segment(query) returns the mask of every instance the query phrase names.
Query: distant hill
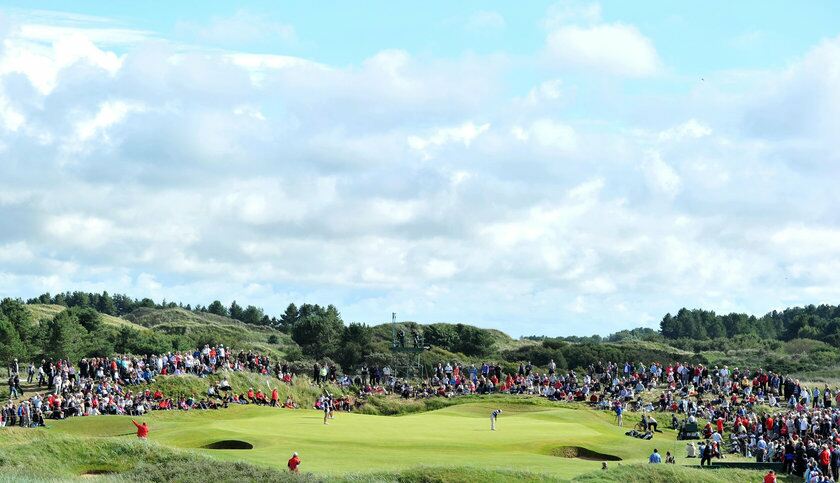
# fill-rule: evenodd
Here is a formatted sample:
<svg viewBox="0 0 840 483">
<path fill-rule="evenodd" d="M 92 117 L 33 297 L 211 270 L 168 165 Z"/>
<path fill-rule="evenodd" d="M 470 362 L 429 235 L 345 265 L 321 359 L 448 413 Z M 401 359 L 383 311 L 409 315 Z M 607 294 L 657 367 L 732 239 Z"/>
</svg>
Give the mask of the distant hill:
<svg viewBox="0 0 840 483">
<path fill-rule="evenodd" d="M 196 348 L 205 344 L 223 344 L 236 350 L 254 350 L 275 355 L 286 355 L 291 351 L 298 355 L 299 349 L 289 336 L 273 328 L 246 324 L 237 320 L 204 312 L 193 312 L 178 308 L 140 308 L 122 318 L 100 313 L 101 320 L 104 324 L 115 329 L 126 328 L 139 331 L 178 336 L 194 343 Z M 25 304 L 33 319 L 39 324 L 68 309 L 64 306 L 51 304 Z"/>
<path fill-rule="evenodd" d="M 237 320 L 204 312 L 194 312 L 179 308 L 140 308 L 125 316 L 123 320 L 133 325 L 151 329 L 156 332 L 172 335 L 185 336 L 195 339 L 199 345 L 206 343 L 222 343 L 234 349 L 255 350 L 272 353 L 286 353 L 291 348 L 297 346 L 288 335 L 269 327 L 246 324 Z"/>
<path fill-rule="evenodd" d="M 51 319 L 59 313 L 68 309 L 65 306 L 52 304 L 26 304 L 25 308 L 31 313 L 34 320 L 39 323 L 43 321 Z M 113 316 L 99 313 L 103 322 L 108 325 L 119 328 L 125 326 L 135 329 L 143 329 L 135 324 L 123 318 Z"/>
</svg>

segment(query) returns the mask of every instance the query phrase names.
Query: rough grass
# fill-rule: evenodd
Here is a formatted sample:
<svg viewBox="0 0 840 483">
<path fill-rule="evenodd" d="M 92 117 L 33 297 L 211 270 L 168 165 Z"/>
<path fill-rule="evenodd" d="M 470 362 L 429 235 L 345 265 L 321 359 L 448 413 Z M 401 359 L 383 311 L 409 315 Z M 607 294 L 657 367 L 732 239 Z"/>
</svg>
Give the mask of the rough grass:
<svg viewBox="0 0 840 483">
<path fill-rule="evenodd" d="M 273 355 L 283 355 L 286 349 L 291 346 L 296 346 L 290 336 L 272 328 L 252 325 L 243 323 L 237 320 L 208 313 L 197 313 L 178 308 L 155 309 L 147 308 L 141 308 L 125 316 L 126 320 L 137 325 L 150 328 L 157 332 L 175 335 L 187 336 L 198 341 L 221 341 L 235 350 L 242 348 L 253 349 Z M 268 338 L 274 335 L 279 341 L 275 344 L 269 344 Z"/>
<path fill-rule="evenodd" d="M 576 477 L 571 481 L 580 482 L 651 483 L 720 483 L 743 482 L 761 482 L 765 473 L 761 471 L 721 469 L 707 470 L 698 468 L 664 464 L 654 465 L 647 464 L 623 465 L 610 463 L 609 469 L 596 471 Z M 795 481 L 781 478 L 778 481 Z"/>
<path fill-rule="evenodd" d="M 32 315 L 33 319 L 38 323 L 51 319 L 59 313 L 68 309 L 65 306 L 52 304 L 26 304 L 25 307 Z M 100 313 L 101 319 L 104 324 L 116 327 L 127 326 L 137 330 L 143 330 L 143 327 L 137 325 L 125 319 Z"/>
</svg>

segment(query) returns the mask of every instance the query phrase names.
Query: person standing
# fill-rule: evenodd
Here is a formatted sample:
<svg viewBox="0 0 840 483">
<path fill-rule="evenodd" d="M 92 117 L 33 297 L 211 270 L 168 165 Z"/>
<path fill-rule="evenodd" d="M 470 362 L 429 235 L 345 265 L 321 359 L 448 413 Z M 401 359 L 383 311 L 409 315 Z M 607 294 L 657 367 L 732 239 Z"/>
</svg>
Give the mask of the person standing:
<svg viewBox="0 0 840 483">
<path fill-rule="evenodd" d="M 502 409 L 497 409 L 493 411 L 492 410 L 490 417 L 491 427 L 491 431 L 495 431 L 495 425 L 497 417 L 502 413 Z"/>
<path fill-rule="evenodd" d="M 328 425 L 328 419 L 330 418 L 332 410 L 331 405 L 332 407 L 332 397 L 328 395 L 324 397 L 322 405 L 324 406 L 322 408 L 324 412 L 324 425 Z"/>
<path fill-rule="evenodd" d="M 299 465 L 301 464 L 301 460 L 297 452 L 294 452 L 292 456 L 288 461 L 287 466 L 290 472 L 295 473 L 299 473 Z"/>
<path fill-rule="evenodd" d="M 713 450 L 711 442 L 707 439 L 701 451 L 701 458 L 700 465 L 701 467 L 707 464 L 711 467 L 711 462 L 713 454 Z"/>
<path fill-rule="evenodd" d="M 27 384 L 32 384 L 34 377 L 35 372 L 35 368 L 34 363 L 30 362 L 27 372 Z"/>
<path fill-rule="evenodd" d="M 621 403 L 622 402 L 617 402 L 616 405 L 615 409 L 617 424 L 620 427 L 624 426 L 623 425 L 623 407 Z"/>
</svg>

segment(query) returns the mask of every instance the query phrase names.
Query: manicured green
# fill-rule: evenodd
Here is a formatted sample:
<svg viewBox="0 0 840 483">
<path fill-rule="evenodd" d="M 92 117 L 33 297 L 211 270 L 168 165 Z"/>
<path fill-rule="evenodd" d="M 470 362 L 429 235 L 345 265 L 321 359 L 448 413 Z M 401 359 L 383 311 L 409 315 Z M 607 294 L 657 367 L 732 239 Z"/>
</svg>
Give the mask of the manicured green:
<svg viewBox="0 0 840 483">
<path fill-rule="evenodd" d="M 261 407 L 234 407 L 225 411 L 184 413 L 178 412 L 156 413 L 146 418 L 152 429 L 151 440 L 176 448 L 191 448 L 215 458 L 232 461 L 244 461 L 265 466 L 283 467 L 290 454 L 297 450 L 303 457 L 305 471 L 333 475 L 371 471 L 396 471 L 418 466 L 455 466 L 491 469 L 525 469 L 569 478 L 599 468 L 601 462 L 551 456 L 561 446 L 579 446 L 596 452 L 618 456 L 626 463 L 644 462 L 654 447 L 682 454 L 682 444 L 675 442 L 674 433 L 657 435 L 657 441 L 642 441 L 626 437 L 623 429 L 613 426 L 607 413 L 591 411 L 530 405 L 473 403 L 455 406 L 435 411 L 395 417 L 340 413 L 327 425 L 323 424 L 322 413 L 314 410 L 284 410 Z M 130 438 L 133 430 L 129 418 L 120 417 L 75 418 L 54 424 L 49 431 L 78 436 Z M 255 447 L 251 450 L 207 450 L 200 447 L 221 440 L 247 441 Z M 504 410 L 495 433 L 489 430 L 489 412 L 497 406 Z"/>
</svg>

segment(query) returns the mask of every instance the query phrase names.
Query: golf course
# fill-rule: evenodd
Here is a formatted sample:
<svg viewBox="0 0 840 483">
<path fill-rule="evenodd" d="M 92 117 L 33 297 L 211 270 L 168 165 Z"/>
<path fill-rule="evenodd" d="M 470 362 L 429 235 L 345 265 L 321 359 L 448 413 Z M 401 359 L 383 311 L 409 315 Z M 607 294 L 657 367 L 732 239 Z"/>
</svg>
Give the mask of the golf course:
<svg viewBox="0 0 840 483">
<path fill-rule="evenodd" d="M 284 411 L 265 407 L 238 407 L 214 412 L 154 413 L 146 419 L 151 428 L 151 440 L 168 446 L 194 449 L 212 457 L 283 468 L 292 452 L 300 452 L 305 470 L 326 475 L 364 472 L 372 470 L 400 470 L 416 466 L 473 466 L 483 468 L 511 469 L 512 461 L 518 467 L 568 478 L 600 468 L 602 459 L 643 462 L 656 445 L 673 447 L 673 437 L 654 442 L 630 439 L 596 412 L 518 404 L 505 405 L 496 431 L 489 431 L 489 414 L 494 407 L 478 403 L 454 406 L 437 411 L 396 417 L 341 413 L 324 426 L 322 412 L 311 410 Z M 133 437 L 133 427 L 128 417 L 100 417 L 96 418 L 76 418 L 52 424 L 51 431 L 103 437 Z M 249 447 L 254 449 L 205 449 L 226 446 Z M 593 453 L 608 455 L 604 457 L 586 456 Z"/>
<path fill-rule="evenodd" d="M 141 419 L 150 425 L 149 441 L 138 442 L 130 416 L 79 417 L 50 423 L 47 428 L 6 432 L 0 440 L 0 453 L 6 455 L 4 480 L 138 479 L 188 481 L 198 474 L 218 474 L 222 480 L 235 480 L 238 473 L 256 481 L 262 472 L 267 478 L 312 481 L 507 481 L 514 479 L 529 481 L 747 481 L 761 477 L 759 472 L 723 469 L 703 470 L 696 468 L 697 460 L 682 459 L 684 443 L 676 441 L 674 431 L 666 430 L 650 441 L 627 437 L 609 412 L 592 410 L 584 406 L 549 405 L 537 399 L 494 398 L 490 401 L 468 402 L 437 410 L 397 416 L 339 413 L 325 425 L 322 412 L 308 409 L 292 410 L 240 405 L 218 411 L 156 411 Z M 678 465 L 647 465 L 647 459 L 654 448 L 677 455 Z M 302 459 L 300 476 L 285 472 L 286 460 L 296 451 Z M 502 409 L 495 432 L 489 429 L 489 413 L 494 409 Z M 625 418 L 625 425 L 633 426 L 633 417 Z M 600 469 L 606 460 L 610 469 Z"/>
</svg>

